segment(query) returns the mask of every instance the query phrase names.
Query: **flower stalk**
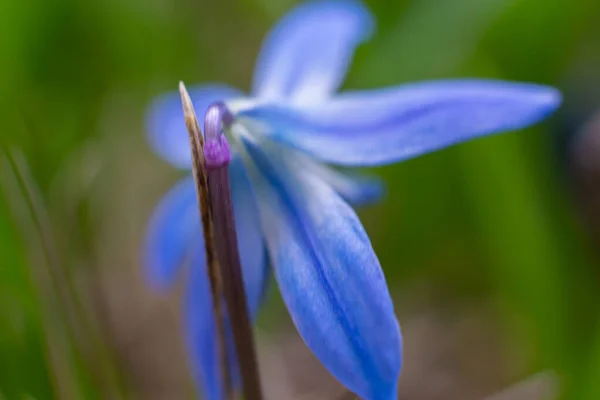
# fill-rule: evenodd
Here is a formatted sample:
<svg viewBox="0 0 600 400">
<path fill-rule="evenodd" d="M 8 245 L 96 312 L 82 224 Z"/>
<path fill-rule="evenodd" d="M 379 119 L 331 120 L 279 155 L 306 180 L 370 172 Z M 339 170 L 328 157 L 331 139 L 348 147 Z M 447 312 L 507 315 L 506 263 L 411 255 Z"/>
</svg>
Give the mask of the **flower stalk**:
<svg viewBox="0 0 600 400">
<path fill-rule="evenodd" d="M 204 127 L 206 138 L 204 149 L 208 179 L 210 206 L 218 258 L 224 284 L 223 289 L 232 329 L 236 354 L 241 374 L 244 399 L 249 400 L 262 400 L 262 393 L 258 370 L 253 334 L 247 301 L 238 246 L 228 168 L 231 157 L 229 146 L 226 138 L 222 131 L 222 124 L 229 125 L 232 121 L 232 117 L 229 111 L 223 103 L 215 103 L 209 107 L 206 114 Z"/>
<path fill-rule="evenodd" d="M 226 347 L 225 318 L 223 306 L 223 284 L 218 261 L 210 211 L 206 165 L 204 155 L 204 142 L 192 102 L 183 82 L 180 82 L 179 87 L 186 126 L 189 136 L 192 155 L 192 166 L 203 231 L 204 242 L 207 264 L 208 277 L 210 282 L 211 292 L 213 303 L 217 336 L 217 350 L 218 356 L 221 361 L 221 375 L 224 391 L 224 398 L 229 399 L 233 394 L 232 385 Z"/>
</svg>

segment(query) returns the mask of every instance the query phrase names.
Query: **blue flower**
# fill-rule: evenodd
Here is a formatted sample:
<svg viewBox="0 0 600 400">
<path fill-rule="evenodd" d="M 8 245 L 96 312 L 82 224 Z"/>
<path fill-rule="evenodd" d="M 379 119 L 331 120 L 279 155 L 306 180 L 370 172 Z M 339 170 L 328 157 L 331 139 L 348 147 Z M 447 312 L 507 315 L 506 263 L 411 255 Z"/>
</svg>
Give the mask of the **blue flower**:
<svg viewBox="0 0 600 400">
<path fill-rule="evenodd" d="M 257 315 L 268 273 L 267 254 L 291 317 L 307 345 L 334 376 L 358 396 L 368 400 L 395 400 L 402 356 L 401 334 L 384 276 L 365 230 L 350 205 L 357 205 L 377 199 L 382 190 L 378 180 L 341 172 L 328 166 L 362 166 L 383 165 L 414 157 L 483 135 L 523 128 L 543 119 L 561 103 L 557 90 L 540 85 L 484 80 L 453 80 L 418 83 L 375 90 L 338 92 L 355 48 L 369 37 L 374 27 L 373 17 L 361 4 L 351 1 L 322 1 L 305 3 L 286 15 L 267 37 L 258 60 L 251 96 L 226 85 L 205 85 L 192 88 L 190 94 L 200 117 L 212 101 L 223 100 L 234 115 L 234 123 L 225 130 L 234 153 L 230 171 L 235 216 L 248 300 L 252 315 Z M 158 288 L 169 287 L 186 261 L 191 267 L 186 302 L 186 331 L 195 373 L 206 399 L 221 399 L 222 390 L 216 378 L 220 370 L 215 353 L 215 331 L 193 181 L 187 177 L 162 200 L 151 220 L 145 248 L 145 263 L 150 281 Z M 158 154 L 175 166 L 188 169 L 191 165 L 189 144 L 177 92 L 157 99 L 149 114 L 150 141 Z"/>
</svg>

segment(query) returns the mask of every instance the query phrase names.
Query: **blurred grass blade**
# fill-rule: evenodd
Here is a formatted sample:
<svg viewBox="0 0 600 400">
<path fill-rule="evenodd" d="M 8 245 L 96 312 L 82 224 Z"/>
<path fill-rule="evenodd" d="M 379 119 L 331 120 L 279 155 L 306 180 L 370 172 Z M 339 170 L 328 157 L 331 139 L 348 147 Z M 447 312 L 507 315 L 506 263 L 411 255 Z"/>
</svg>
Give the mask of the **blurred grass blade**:
<svg viewBox="0 0 600 400">
<path fill-rule="evenodd" d="M 38 398 L 48 399 L 52 397 L 52 387 L 47 364 L 48 348 L 46 344 L 44 332 L 40 320 L 39 300 L 35 294 L 32 283 L 24 249 L 18 239 L 20 236 L 14 223 L 5 196 L 0 196 L 0 243 L 2 243 L 2 262 L 0 266 L 0 391 L 7 399 L 12 399 L 26 392 Z"/>
<path fill-rule="evenodd" d="M 25 160 L 20 154 L 3 146 L 4 160 L 14 179 L 13 190 L 8 190 L 7 194 L 13 193 L 13 208 L 23 230 L 23 238 L 39 238 L 38 246 L 31 246 L 38 249 L 39 263 L 46 268 L 32 268 L 33 276 L 37 284 L 37 289 L 44 299 L 51 298 L 51 303 L 45 311 L 55 315 L 48 321 L 64 343 L 60 348 L 70 361 L 71 373 L 76 374 L 76 381 L 80 381 L 79 390 L 84 390 L 87 399 L 98 398 L 104 394 L 112 399 L 127 398 L 118 370 L 113 364 L 109 350 L 99 333 L 97 327 L 89 316 L 89 310 L 85 309 L 78 296 L 70 271 L 59 256 L 50 221 L 44 206 L 42 198 L 30 176 Z M 92 390 L 94 379 L 101 388 L 96 387 Z"/>
<path fill-rule="evenodd" d="M 51 379 L 55 390 L 55 397 L 61 399 L 82 398 L 82 392 L 79 386 L 74 355 L 74 349 L 70 340 L 73 336 L 67 327 L 69 323 L 65 314 L 64 295 L 57 294 L 55 282 L 61 277 L 57 275 L 56 257 L 52 244 L 52 239 L 45 225 L 42 214 L 38 211 L 41 207 L 27 182 L 27 173 L 22 165 L 22 161 L 3 145 L 0 159 L 2 175 L 2 186 L 18 226 L 21 230 L 21 235 L 26 241 L 26 248 L 31 249 L 30 260 L 30 277 L 32 281 L 46 344 L 47 366 L 52 375 Z M 34 268 L 33 265 L 43 265 L 45 268 Z"/>
</svg>

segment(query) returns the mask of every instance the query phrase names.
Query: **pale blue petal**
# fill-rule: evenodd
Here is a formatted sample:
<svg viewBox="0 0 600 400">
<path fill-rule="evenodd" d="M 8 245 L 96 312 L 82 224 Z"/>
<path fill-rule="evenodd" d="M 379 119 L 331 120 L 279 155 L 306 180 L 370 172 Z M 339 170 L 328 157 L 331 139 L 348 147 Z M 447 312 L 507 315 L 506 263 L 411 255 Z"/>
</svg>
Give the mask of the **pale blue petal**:
<svg viewBox="0 0 600 400">
<path fill-rule="evenodd" d="M 301 171 L 297 173 L 288 168 L 285 159 L 279 157 L 282 153 L 265 155 L 254 143 L 246 142 L 246 150 L 256 166 L 251 175 L 258 195 L 260 215 L 269 253 L 284 301 L 299 332 L 309 347 L 334 376 L 360 397 L 366 400 L 395 400 L 398 379 L 401 366 L 401 334 L 383 274 L 368 237 L 356 215 L 348 204 L 339 197 L 335 191 L 315 175 Z"/>
<path fill-rule="evenodd" d="M 369 205 L 380 201 L 385 192 L 385 185 L 383 181 L 376 177 L 362 175 L 338 172 L 328 183 L 337 193 L 354 207 L 359 207 Z"/>
<path fill-rule="evenodd" d="M 285 98 L 304 102 L 317 100 L 327 97 L 338 89 L 344 78 L 356 46 L 368 38 L 373 30 L 373 18 L 367 9 L 358 1 L 346 0 L 314 1 L 301 4 L 283 17 L 266 38 L 257 63 L 253 84 L 253 93 L 259 97 L 267 99 L 276 99 Z"/>
<path fill-rule="evenodd" d="M 150 106 L 147 119 L 147 128 L 150 142 L 155 152 L 167 161 L 178 168 L 191 169 L 191 155 L 188 136 L 185 125 L 179 92 L 173 92 L 157 98 Z M 244 96 L 242 92 L 229 86 L 218 84 L 191 86 L 188 90 L 197 115 L 202 124 L 206 110 L 210 104 L 216 101 L 230 99 Z"/>
<path fill-rule="evenodd" d="M 185 313 L 185 327 L 194 376 L 206 400 L 221 400 L 223 388 L 220 379 L 221 370 L 217 350 L 216 329 L 214 323 L 214 316 L 201 233 L 198 231 L 194 234 L 199 237 L 200 246 L 193 246 L 192 268 L 186 296 Z M 242 264 L 246 293 L 252 319 L 256 318 L 264 293 L 268 271 L 265 247 L 258 217 L 257 208 L 249 181 L 241 161 L 237 158 L 230 166 L 230 176 L 238 243 Z M 234 382 L 240 383 L 237 366 L 233 364 L 235 355 L 230 329 L 227 333 L 228 353 Z"/>
<path fill-rule="evenodd" d="M 545 86 L 497 81 L 471 80 L 457 80 L 420 83 L 379 90 L 345 93 L 325 103 L 303 108 L 280 105 L 262 105 L 244 111 L 239 115 L 257 120 L 273 139 L 297 148 L 327 162 L 343 165 L 363 166 L 387 164 L 431 152 L 479 136 L 524 128 L 545 118 L 560 105 L 561 97 L 557 90 Z"/>
<path fill-rule="evenodd" d="M 204 251 L 203 238 L 196 233 L 201 229 L 194 182 L 192 178 L 188 177 L 179 182 L 163 199 L 156 208 L 150 220 L 144 246 L 144 263 L 148 280 L 154 288 L 164 288 L 172 284 L 182 264 L 191 253 L 192 249 L 198 247 Z M 263 293 L 267 271 L 266 253 L 257 213 L 257 207 L 254 197 L 250 195 L 251 189 L 247 174 L 241 161 L 237 158 L 232 161 L 230 168 L 231 186 L 239 248 L 251 309 L 256 312 Z"/>
<path fill-rule="evenodd" d="M 247 297 L 251 314 L 255 316 L 262 300 L 269 271 L 268 269 L 266 249 L 260 223 L 256 201 L 253 195 L 253 190 L 243 163 L 238 157 L 231 161 L 230 167 L 230 177 L 232 200 L 234 207 L 234 215 L 238 239 L 238 247 L 242 263 Z"/>
<path fill-rule="evenodd" d="M 221 372 L 216 337 L 216 326 L 214 322 L 213 305 L 207 273 L 204 253 L 203 249 L 195 248 L 188 284 L 186 288 L 185 306 L 185 326 L 186 340 L 192 368 L 192 372 L 202 394 L 202 398 L 208 400 L 223 400 L 223 386 L 220 376 Z"/>
<path fill-rule="evenodd" d="M 153 288 L 163 289 L 171 285 L 175 279 L 180 268 L 189 253 L 189 249 L 192 244 L 193 232 L 199 230 L 199 221 L 195 190 L 193 179 L 189 177 L 181 181 L 164 197 L 156 208 L 150 220 L 144 245 L 143 260 L 148 281 Z M 204 246 L 201 237 L 196 242 L 195 246 Z"/>
<path fill-rule="evenodd" d="M 295 167 L 299 170 L 303 169 L 308 172 L 315 174 L 334 189 L 337 193 L 354 207 L 358 207 L 368 205 L 379 201 L 383 196 L 385 192 L 385 184 L 381 179 L 373 176 L 367 176 L 352 172 L 342 171 L 335 169 L 311 159 L 310 158 L 300 159 Z M 286 156 L 290 159 L 292 157 Z"/>
</svg>

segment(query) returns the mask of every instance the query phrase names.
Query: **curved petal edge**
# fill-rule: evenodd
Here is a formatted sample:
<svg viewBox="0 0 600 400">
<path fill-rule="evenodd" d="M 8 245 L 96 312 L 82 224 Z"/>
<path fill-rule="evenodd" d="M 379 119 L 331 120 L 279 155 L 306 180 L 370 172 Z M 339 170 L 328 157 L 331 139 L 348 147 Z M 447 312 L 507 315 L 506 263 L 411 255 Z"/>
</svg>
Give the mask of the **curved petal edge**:
<svg viewBox="0 0 600 400">
<path fill-rule="evenodd" d="M 253 93 L 263 99 L 285 99 L 297 102 L 311 102 L 328 97 L 338 89 L 344 78 L 356 47 L 370 36 L 374 27 L 374 20 L 371 14 L 359 1 L 347 0 L 330 0 L 326 1 L 310 1 L 299 5 L 281 19 L 265 40 L 258 59 L 253 82 Z"/>
</svg>

